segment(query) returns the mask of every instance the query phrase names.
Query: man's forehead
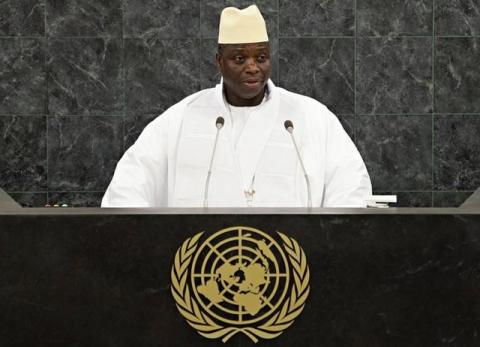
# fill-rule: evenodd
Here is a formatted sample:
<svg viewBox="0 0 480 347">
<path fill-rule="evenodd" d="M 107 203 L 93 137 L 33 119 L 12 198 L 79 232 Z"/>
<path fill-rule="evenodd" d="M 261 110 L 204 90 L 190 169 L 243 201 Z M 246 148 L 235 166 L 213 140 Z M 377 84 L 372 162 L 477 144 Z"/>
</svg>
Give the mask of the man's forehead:
<svg viewBox="0 0 480 347">
<path fill-rule="evenodd" d="M 260 43 L 256 43 L 240 44 L 225 44 L 221 45 L 225 48 L 229 48 L 227 49 L 238 51 L 236 50 L 255 49 L 265 49 L 269 47 L 268 43 L 264 42 Z"/>
</svg>

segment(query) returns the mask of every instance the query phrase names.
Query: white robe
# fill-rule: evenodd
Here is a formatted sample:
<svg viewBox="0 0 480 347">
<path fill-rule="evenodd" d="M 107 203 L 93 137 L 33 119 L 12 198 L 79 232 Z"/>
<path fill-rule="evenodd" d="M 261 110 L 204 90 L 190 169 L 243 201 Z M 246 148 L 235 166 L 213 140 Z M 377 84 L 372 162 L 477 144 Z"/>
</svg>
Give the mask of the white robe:
<svg viewBox="0 0 480 347">
<path fill-rule="evenodd" d="M 146 127 L 133 146 L 128 149 L 118 163 L 112 180 L 102 200 L 102 207 L 203 207 L 205 184 L 216 133 L 215 121 L 218 116 L 224 116 L 225 124 L 220 131 L 209 188 L 208 207 L 249 207 L 244 191 L 253 188 L 255 192 L 249 206 L 258 207 L 307 207 L 308 195 L 306 181 L 290 135 L 284 128 L 285 119 L 294 123 L 294 133 L 311 185 L 312 207 L 364 207 L 371 192 L 370 179 L 360 154 L 334 114 L 316 100 L 280 88 L 268 81 L 269 93 L 265 102 L 251 113 L 235 147 L 232 137 L 229 110 L 223 95 L 223 84 L 198 92 L 175 104 Z"/>
</svg>

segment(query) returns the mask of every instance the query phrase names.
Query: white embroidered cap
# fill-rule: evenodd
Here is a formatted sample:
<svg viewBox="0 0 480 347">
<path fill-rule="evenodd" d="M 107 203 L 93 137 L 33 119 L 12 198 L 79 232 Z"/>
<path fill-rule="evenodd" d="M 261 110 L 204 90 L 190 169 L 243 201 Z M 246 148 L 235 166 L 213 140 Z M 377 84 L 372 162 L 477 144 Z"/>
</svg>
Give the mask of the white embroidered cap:
<svg viewBox="0 0 480 347">
<path fill-rule="evenodd" d="M 240 9 L 233 7 L 228 7 L 222 10 L 220 19 L 218 44 L 237 44 L 250 43 L 265 42 L 269 41 L 265 21 L 257 6 L 256 5 L 252 5 L 244 9 Z"/>
</svg>

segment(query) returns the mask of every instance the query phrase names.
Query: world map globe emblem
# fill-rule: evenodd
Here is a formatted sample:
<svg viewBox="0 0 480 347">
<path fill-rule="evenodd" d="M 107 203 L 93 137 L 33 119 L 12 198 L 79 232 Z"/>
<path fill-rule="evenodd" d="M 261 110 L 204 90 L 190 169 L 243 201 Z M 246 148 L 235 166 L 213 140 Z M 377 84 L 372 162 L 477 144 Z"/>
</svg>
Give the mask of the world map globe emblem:
<svg viewBox="0 0 480 347">
<path fill-rule="evenodd" d="M 184 241 L 176 253 L 171 275 L 172 283 L 171 290 L 179 311 L 191 326 L 206 338 L 221 338 L 224 343 L 240 331 L 256 342 L 261 338 L 267 339 L 277 337 L 290 326 L 303 309 L 310 290 L 309 283 L 310 275 L 304 251 L 294 239 L 278 232 L 273 235 L 251 227 L 240 226 L 226 228 L 202 239 L 202 232 Z"/>
<path fill-rule="evenodd" d="M 270 236 L 262 231 L 251 228 L 229 228 L 211 236 L 202 244 L 193 260 L 191 278 L 192 284 L 196 297 L 202 308 L 214 317 L 226 323 L 241 324 L 249 324 L 260 320 L 277 308 L 284 298 L 288 289 L 287 283 L 289 276 L 288 262 L 280 245 Z"/>
</svg>

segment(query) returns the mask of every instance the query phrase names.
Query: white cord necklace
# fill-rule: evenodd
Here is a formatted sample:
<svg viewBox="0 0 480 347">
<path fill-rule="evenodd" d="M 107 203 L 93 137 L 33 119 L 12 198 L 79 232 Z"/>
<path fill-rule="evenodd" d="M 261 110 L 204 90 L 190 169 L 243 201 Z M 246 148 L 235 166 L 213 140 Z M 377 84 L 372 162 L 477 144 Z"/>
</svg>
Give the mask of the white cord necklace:
<svg viewBox="0 0 480 347">
<path fill-rule="evenodd" d="M 255 169 L 249 188 L 247 189 L 244 188 L 244 193 L 247 205 L 247 207 L 252 207 L 253 205 L 253 200 L 256 192 L 254 188 L 255 174 L 257 169 L 255 167 Z M 230 121 L 233 122 L 233 119 L 232 110 L 226 98 L 224 93 L 224 101 L 228 111 L 230 117 Z M 257 106 L 260 106 L 264 104 L 267 100 L 269 95 L 269 90 L 267 86 L 264 96 L 261 103 Z M 236 153 L 235 149 L 233 154 L 238 167 L 240 168 L 241 167 L 236 154 Z M 258 164 L 257 162 L 257 166 L 258 168 Z"/>
</svg>

